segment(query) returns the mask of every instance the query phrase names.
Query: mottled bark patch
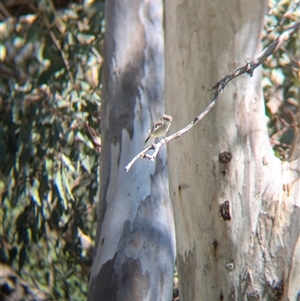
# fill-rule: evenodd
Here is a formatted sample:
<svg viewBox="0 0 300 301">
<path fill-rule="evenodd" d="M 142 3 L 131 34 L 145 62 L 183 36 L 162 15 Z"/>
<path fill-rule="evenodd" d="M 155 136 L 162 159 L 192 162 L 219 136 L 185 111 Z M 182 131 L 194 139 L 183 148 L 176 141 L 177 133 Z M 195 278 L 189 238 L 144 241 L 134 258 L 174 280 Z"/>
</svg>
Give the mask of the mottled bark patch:
<svg viewBox="0 0 300 301">
<path fill-rule="evenodd" d="M 101 268 L 99 275 L 95 281 L 95 279 L 91 282 L 91 286 L 89 292 L 89 299 L 94 301 L 99 300 L 117 300 L 117 283 L 118 285 L 117 276 L 117 271 L 115 271 L 113 267 L 116 259 L 116 255 L 115 254 L 114 258 L 106 262 Z"/>
<path fill-rule="evenodd" d="M 116 254 L 113 259 L 108 261 L 103 265 L 97 278 L 97 282 L 93 280 L 93 287 L 90 288 L 90 294 L 93 300 L 104 300 L 137 301 L 144 300 L 150 290 L 150 279 L 148 271 L 143 273 L 140 260 L 127 257 L 124 263 L 119 268 L 115 268 L 115 263 L 118 255 Z"/>
<path fill-rule="evenodd" d="M 150 284 L 150 279 L 148 271 L 143 274 L 140 260 L 131 258 L 127 258 L 127 259 L 123 264 L 120 272 L 121 276 L 120 283 L 120 288 L 118 294 L 118 300 L 127 301 L 135 301 L 144 300 L 149 292 L 151 283 Z"/>
</svg>

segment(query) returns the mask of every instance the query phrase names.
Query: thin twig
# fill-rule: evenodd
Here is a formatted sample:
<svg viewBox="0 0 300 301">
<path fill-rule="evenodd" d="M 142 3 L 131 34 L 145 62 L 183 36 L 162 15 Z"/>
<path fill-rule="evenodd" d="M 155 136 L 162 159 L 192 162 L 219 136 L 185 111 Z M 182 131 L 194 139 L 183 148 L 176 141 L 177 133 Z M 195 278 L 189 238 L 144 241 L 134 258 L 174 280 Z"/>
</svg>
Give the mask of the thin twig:
<svg viewBox="0 0 300 301">
<path fill-rule="evenodd" d="M 192 122 L 182 129 L 171 135 L 148 147 L 144 149 L 129 162 L 125 167 L 125 171 L 128 172 L 131 167 L 137 159 L 142 158 L 140 159 L 147 158 L 153 162 L 161 146 L 169 142 L 170 141 L 179 137 L 188 131 L 206 115 L 215 105 L 219 97 L 222 93 L 226 85 L 233 79 L 241 75 L 246 73 L 252 76 L 255 69 L 268 57 L 275 51 L 277 50 L 279 46 L 290 38 L 290 36 L 300 29 L 300 21 L 295 23 L 287 29 L 280 35 L 268 46 L 262 51 L 258 57 L 250 62 L 246 63 L 244 66 L 237 69 L 233 72 L 227 75 L 208 90 L 215 90 L 214 97 L 210 103 Z M 154 153 L 151 155 L 147 154 L 147 150 L 154 149 Z"/>
</svg>

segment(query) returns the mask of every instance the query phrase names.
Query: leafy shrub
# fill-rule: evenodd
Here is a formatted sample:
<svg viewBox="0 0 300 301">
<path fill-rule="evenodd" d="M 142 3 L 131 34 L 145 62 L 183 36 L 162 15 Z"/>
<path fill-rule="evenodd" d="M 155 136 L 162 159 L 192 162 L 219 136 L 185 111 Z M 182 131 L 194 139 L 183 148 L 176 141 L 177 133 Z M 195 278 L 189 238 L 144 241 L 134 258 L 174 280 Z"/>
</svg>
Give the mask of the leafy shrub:
<svg viewBox="0 0 300 301">
<path fill-rule="evenodd" d="M 1 239 L 0 260 L 14 266 L 39 287 L 52 294 L 53 298 L 61 300 L 85 299 L 87 293 L 88 273 L 91 262 L 92 242 L 95 235 L 95 209 L 98 198 L 99 176 L 99 158 L 101 143 L 99 132 L 100 128 L 101 89 L 100 82 L 100 71 L 102 64 L 101 50 L 104 30 L 103 3 L 97 2 L 93 6 L 69 5 L 65 10 L 57 11 L 54 6 L 36 7 L 35 14 L 5 19 L 0 25 L 2 41 L 0 47 L 1 70 L 0 97 L 1 102 L 0 111 L 0 186 L 2 202 L 1 222 L 3 229 Z"/>
</svg>

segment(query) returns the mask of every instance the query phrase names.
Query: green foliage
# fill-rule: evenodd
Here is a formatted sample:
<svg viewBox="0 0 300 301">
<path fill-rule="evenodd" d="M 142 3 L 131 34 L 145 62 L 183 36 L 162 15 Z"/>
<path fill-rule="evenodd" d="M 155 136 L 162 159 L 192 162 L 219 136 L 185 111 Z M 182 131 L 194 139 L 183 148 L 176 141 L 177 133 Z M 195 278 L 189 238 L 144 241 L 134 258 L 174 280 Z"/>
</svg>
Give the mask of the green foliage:
<svg viewBox="0 0 300 301">
<path fill-rule="evenodd" d="M 269 121 L 268 127 L 271 142 L 277 156 L 283 159 L 288 159 L 292 150 L 292 143 L 296 133 L 299 129 L 300 115 L 299 116 L 300 98 L 300 42 L 299 33 L 293 35 L 290 40 L 285 43 L 270 56 L 264 63 L 264 78 L 263 82 L 264 94 L 266 101 L 266 110 Z M 286 29 L 300 19 L 300 11 L 299 2 L 287 1 L 273 1 L 269 0 L 269 13 L 266 17 L 263 43 L 265 47 Z"/>
<path fill-rule="evenodd" d="M 102 2 L 98 2 L 92 6 L 69 5 L 68 9 L 58 11 L 53 7 L 38 7 L 35 15 L 7 19 L 0 23 L 0 60 L 2 61 L 0 91 L 0 164 L 1 220 L 2 228 L 1 237 L 0 260 L 9 263 L 21 271 L 23 277 L 27 275 L 41 289 L 48 292 L 57 300 L 85 300 L 87 292 L 88 270 L 91 260 L 91 242 L 95 235 L 95 211 L 99 185 L 100 121 L 101 88 L 99 82 L 102 58 L 99 52 L 102 46 L 104 27 Z"/>
</svg>

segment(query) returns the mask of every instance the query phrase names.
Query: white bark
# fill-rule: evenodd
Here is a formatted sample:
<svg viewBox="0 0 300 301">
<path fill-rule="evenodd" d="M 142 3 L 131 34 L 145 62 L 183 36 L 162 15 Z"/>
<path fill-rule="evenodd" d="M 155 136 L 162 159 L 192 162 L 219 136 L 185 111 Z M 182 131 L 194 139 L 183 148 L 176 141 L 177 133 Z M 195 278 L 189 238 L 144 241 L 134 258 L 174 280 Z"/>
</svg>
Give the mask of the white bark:
<svg viewBox="0 0 300 301">
<path fill-rule="evenodd" d="M 151 1 L 127 0 L 106 1 L 106 20 L 104 85 L 103 83 L 104 95 L 101 117 L 101 133 L 103 146 L 101 156 L 101 190 L 96 252 L 93 265 L 90 282 L 89 300 L 132 300 L 171 300 L 175 250 L 175 240 L 173 214 L 168 189 L 168 175 L 165 149 L 162 151 L 154 164 L 145 160 L 139 160 L 127 174 L 124 168 L 131 158 L 143 148 L 143 144 L 152 122 L 159 118 L 164 111 L 163 98 L 164 76 L 162 14 L 162 4 L 160 0 Z"/>
<path fill-rule="evenodd" d="M 300 293 L 299 268 L 299 222 L 300 218 L 299 201 L 299 161 L 281 163 L 274 155 L 269 143 L 261 87 L 261 70 L 257 69 L 251 79 L 245 75 L 236 79 L 228 85 L 215 108 L 195 127 L 185 135 L 169 143 L 168 153 L 170 189 L 175 217 L 180 290 L 180 301 L 205 300 L 296 300 Z M 165 14 L 166 60 L 166 102 L 167 112 L 174 117 L 172 127 L 175 131 L 189 123 L 211 100 L 213 95 L 207 89 L 224 76 L 255 57 L 258 52 L 259 39 L 265 10 L 265 1 L 234 1 L 230 0 L 208 1 L 191 0 L 187 1 L 166 0 Z M 219 211 L 220 207 L 225 201 L 229 202 L 230 220 L 222 217 Z M 227 163 L 220 163 L 218 155 L 225 151 L 232 155 L 232 160 Z M 284 187 L 290 181 L 289 190 Z M 290 182 L 292 176 L 295 181 Z"/>
</svg>

